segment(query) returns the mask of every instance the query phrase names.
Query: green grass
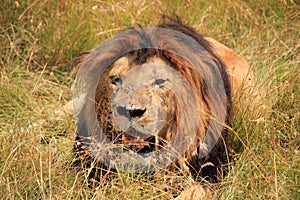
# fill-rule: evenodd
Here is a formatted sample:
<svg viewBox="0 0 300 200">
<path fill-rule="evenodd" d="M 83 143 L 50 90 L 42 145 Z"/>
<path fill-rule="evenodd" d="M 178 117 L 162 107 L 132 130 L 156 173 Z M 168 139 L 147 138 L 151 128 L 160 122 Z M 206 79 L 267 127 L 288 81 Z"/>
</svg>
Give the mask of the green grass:
<svg viewBox="0 0 300 200">
<path fill-rule="evenodd" d="M 71 60 L 78 53 L 93 48 L 120 31 L 138 24 L 145 26 L 152 26 L 158 23 L 162 14 L 172 15 L 177 14 L 186 22 L 205 35 L 215 38 L 241 54 L 251 64 L 260 85 L 265 110 L 263 116 L 259 116 L 252 112 L 237 109 L 232 126 L 231 136 L 232 144 L 229 148 L 232 155 L 231 170 L 216 190 L 214 197 L 221 199 L 300 199 L 300 42 L 300 2 L 296 0 L 271 1 L 265 0 L 238 0 L 152 1 L 143 0 L 129 1 L 63 1 L 31 0 L 17 1 L 2 0 L 0 8 L 0 161 L 0 196 L 4 199 L 88 199 L 92 198 L 113 199 L 169 199 L 187 185 L 191 184 L 187 177 L 166 173 L 150 179 L 141 175 L 113 174 L 103 180 L 97 188 L 88 187 L 87 179 L 88 169 L 77 171 L 71 167 L 74 158 L 72 152 L 74 137 L 76 130 L 72 117 L 64 113 L 63 105 L 71 99 L 71 86 L 73 78 Z M 175 178 L 177 183 L 169 183 Z"/>
</svg>

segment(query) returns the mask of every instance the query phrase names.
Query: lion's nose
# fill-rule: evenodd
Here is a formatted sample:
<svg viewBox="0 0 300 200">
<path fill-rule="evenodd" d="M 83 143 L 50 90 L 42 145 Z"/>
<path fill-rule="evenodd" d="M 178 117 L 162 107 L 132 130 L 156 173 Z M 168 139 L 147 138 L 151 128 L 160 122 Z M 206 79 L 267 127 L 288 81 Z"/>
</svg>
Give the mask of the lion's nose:
<svg viewBox="0 0 300 200">
<path fill-rule="evenodd" d="M 146 110 L 147 109 L 131 109 L 133 110 L 128 110 L 130 117 L 133 118 L 142 117 Z"/>
<path fill-rule="evenodd" d="M 143 116 L 146 111 L 146 109 L 128 109 L 124 107 L 119 107 L 118 106 L 117 111 L 120 115 L 126 116 L 128 118 L 139 118 Z"/>
</svg>

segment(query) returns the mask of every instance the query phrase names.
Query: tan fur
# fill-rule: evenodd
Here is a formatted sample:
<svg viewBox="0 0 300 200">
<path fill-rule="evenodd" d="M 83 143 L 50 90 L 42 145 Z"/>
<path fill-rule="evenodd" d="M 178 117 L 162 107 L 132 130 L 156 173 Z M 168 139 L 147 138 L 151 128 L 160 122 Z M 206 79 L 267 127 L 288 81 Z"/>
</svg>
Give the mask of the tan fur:
<svg viewBox="0 0 300 200">
<path fill-rule="evenodd" d="M 211 44 L 214 50 L 219 56 L 225 64 L 227 69 L 227 73 L 228 73 L 231 85 L 231 88 L 233 96 L 247 95 L 249 97 L 247 98 L 255 99 L 255 101 L 259 101 L 259 95 L 256 86 L 256 79 L 250 66 L 247 61 L 232 50 L 212 38 L 206 37 L 205 39 L 209 41 Z"/>
</svg>

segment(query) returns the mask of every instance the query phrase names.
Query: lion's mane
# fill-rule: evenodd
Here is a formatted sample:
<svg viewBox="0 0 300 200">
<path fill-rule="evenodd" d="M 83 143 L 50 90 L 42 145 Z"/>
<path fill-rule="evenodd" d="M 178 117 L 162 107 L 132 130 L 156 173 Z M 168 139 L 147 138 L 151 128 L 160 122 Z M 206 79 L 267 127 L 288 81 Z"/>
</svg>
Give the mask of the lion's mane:
<svg viewBox="0 0 300 200">
<path fill-rule="evenodd" d="M 194 39 L 198 44 L 204 48 L 204 52 L 200 52 L 184 40 L 175 40 L 168 35 L 162 35 L 157 32 L 143 32 L 143 29 L 136 30 L 132 30 L 131 37 L 121 40 L 108 48 L 105 55 L 99 55 L 97 49 L 82 54 L 77 61 L 80 68 L 95 71 L 98 66 L 110 65 L 103 73 L 99 83 L 97 79 L 93 80 L 98 83 L 95 94 L 95 105 L 97 118 L 105 134 L 113 141 L 120 132 L 112 115 L 112 96 L 113 90 L 110 85 L 113 78 L 110 73 L 121 58 L 127 58 L 127 65 L 135 67 L 145 63 L 149 62 L 154 58 L 158 58 L 180 73 L 187 80 L 194 92 L 199 106 L 195 112 L 199 112 L 200 118 L 197 133 L 192 145 L 186 151 L 175 163 L 185 170 L 188 170 L 196 176 L 206 177 L 212 182 L 218 181 L 218 171 L 226 159 L 225 148 L 227 129 L 224 127 L 220 133 L 211 133 L 216 138 L 210 138 L 213 140 L 218 139 L 214 147 L 206 157 L 198 156 L 205 148 L 205 138 L 208 131 L 208 126 L 215 126 L 211 122 L 212 109 L 211 94 L 218 100 L 224 100 L 227 102 L 214 105 L 217 113 L 226 113 L 225 125 L 229 123 L 230 112 L 231 108 L 231 87 L 230 78 L 227 72 L 225 64 L 216 52 L 214 47 L 208 40 L 198 33 L 192 28 L 183 24 L 178 20 L 170 20 L 161 24 L 156 27 L 177 31 Z M 162 130 L 161 136 L 167 141 L 172 139 L 174 134 L 180 134 L 175 132 L 181 113 L 176 110 L 177 104 L 173 98 L 166 98 L 167 104 L 164 106 L 170 106 L 174 108 L 169 110 L 168 120 L 172 122 Z M 202 66 L 201 75 L 192 63 L 175 53 L 177 48 L 181 48 L 188 55 L 194 58 L 195 62 Z M 150 46 L 154 42 L 161 48 L 140 48 Z M 209 91 L 205 80 L 209 80 L 213 87 Z M 215 74 L 221 74 L 221 80 L 214 80 Z M 219 93 L 219 87 L 225 87 L 225 94 Z M 126 49 L 137 49 L 128 52 L 122 56 L 120 52 L 126 52 Z M 205 167 L 200 166 L 208 162 L 212 164 Z M 212 127 L 211 131 L 217 131 L 216 128 Z M 114 63 L 108 62 L 113 59 Z M 155 42 L 152 37 L 156 37 Z M 222 137 L 217 137 L 218 134 Z"/>
</svg>

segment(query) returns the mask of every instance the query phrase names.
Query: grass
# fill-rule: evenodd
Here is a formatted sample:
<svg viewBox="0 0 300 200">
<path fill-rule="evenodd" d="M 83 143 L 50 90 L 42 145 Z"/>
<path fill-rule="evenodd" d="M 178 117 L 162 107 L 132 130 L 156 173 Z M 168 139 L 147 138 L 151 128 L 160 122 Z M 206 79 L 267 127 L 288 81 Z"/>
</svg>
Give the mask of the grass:
<svg viewBox="0 0 300 200">
<path fill-rule="evenodd" d="M 232 0 L 152 1 L 143 0 L 131 1 L 70 1 L 27 0 L 21 1 L 2 0 L 0 10 L 0 172 L 0 196 L 4 199 L 79 199 L 170 199 L 173 194 L 178 194 L 182 188 L 192 184 L 187 177 L 167 172 L 153 179 L 141 175 L 121 174 L 116 173 L 104 178 L 97 188 L 89 187 L 87 181 L 88 170 L 75 171 L 71 166 L 74 159 L 72 149 L 76 130 L 72 117 L 63 112 L 63 105 L 70 100 L 72 95 L 70 90 L 73 78 L 71 60 L 76 54 L 95 47 L 118 32 L 134 25 L 152 26 L 158 23 L 162 14 L 181 16 L 183 20 L 205 35 L 215 38 L 241 54 L 251 64 L 260 85 L 265 110 L 263 117 L 258 117 L 254 112 L 236 111 L 231 131 L 232 145 L 228 147 L 233 156 L 230 164 L 232 168 L 229 174 L 217 188 L 214 197 L 220 199 L 300 199 L 300 32 L 300 2 L 289 0 Z M 178 183 L 169 184 L 175 176 Z"/>
</svg>

